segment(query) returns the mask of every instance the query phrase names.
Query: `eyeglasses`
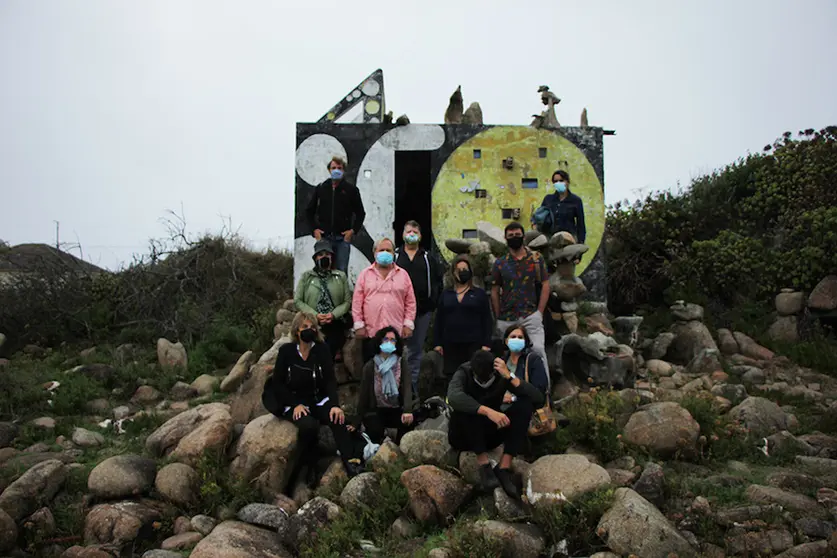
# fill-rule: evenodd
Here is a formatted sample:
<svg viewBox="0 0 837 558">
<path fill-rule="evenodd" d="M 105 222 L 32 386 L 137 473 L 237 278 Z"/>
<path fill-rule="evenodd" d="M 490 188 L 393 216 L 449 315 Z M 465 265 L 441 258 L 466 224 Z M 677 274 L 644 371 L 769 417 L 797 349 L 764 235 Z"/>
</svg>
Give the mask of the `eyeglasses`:
<svg viewBox="0 0 837 558">
<path fill-rule="evenodd" d="M 396 339 L 393 337 L 385 337 L 383 340 L 383 341 L 396 342 Z"/>
</svg>

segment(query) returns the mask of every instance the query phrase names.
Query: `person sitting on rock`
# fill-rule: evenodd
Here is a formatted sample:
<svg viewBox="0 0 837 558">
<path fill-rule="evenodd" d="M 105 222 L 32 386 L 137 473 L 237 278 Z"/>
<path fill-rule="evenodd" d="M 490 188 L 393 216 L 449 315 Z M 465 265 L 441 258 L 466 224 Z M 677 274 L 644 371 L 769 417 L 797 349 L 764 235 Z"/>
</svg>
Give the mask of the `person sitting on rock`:
<svg viewBox="0 0 837 558">
<path fill-rule="evenodd" d="M 514 481 L 510 468 L 514 457 L 522 451 L 527 440 L 527 432 L 534 409 L 541 407 L 545 401 L 543 392 L 534 385 L 523 380 L 510 370 L 503 360 L 484 350 L 478 350 L 468 362 L 462 365 L 453 376 L 448 389 L 448 402 L 453 411 L 450 418 L 449 433 L 449 442 L 452 448 L 458 451 L 470 451 L 476 453 L 479 466 L 480 483 L 485 490 L 492 490 L 500 485 L 511 498 L 520 498 L 520 490 Z M 497 467 L 492 469 L 487 453 L 503 443 L 503 454 Z M 501 413 L 505 392 L 511 392 L 516 399 Z"/>
<path fill-rule="evenodd" d="M 346 274 L 334 268 L 335 255 L 330 241 L 320 240 L 315 243 L 313 259 L 315 264 L 313 269 L 304 272 L 298 283 L 294 299 L 295 304 L 298 310 L 315 316 L 325 338 L 325 343 L 329 347 L 332 358 L 336 358 L 346 340 L 347 319 L 351 318 L 350 314 L 352 301 L 351 292 Z"/>
<path fill-rule="evenodd" d="M 500 360 L 510 373 L 524 379 L 534 386 L 542 393 L 544 397 L 548 397 L 549 385 L 549 379 L 542 360 L 531 349 L 532 345 L 525 328 L 521 325 L 514 324 L 506 329 L 504 336 L 504 343 L 508 350 Z M 504 405 L 511 405 L 517 398 L 511 392 L 507 392 L 504 397 Z"/>
<path fill-rule="evenodd" d="M 397 428 L 395 443 L 400 443 L 400 439 L 414 424 L 412 388 L 411 376 L 404 353 L 403 341 L 394 327 L 388 326 L 378 331 L 374 339 L 380 351 L 364 366 L 360 389 L 357 413 L 357 417 L 350 429 L 359 428 L 362 422 L 370 439 L 375 443 L 379 444 L 383 441 L 385 428 Z"/>
<path fill-rule="evenodd" d="M 293 342 L 283 345 L 279 348 L 273 373 L 266 383 L 263 395 L 263 403 L 266 409 L 279 418 L 293 422 L 298 427 L 298 447 L 302 450 L 298 463 L 309 467 L 307 481 L 310 486 L 316 481 L 316 467 L 319 429 L 321 425 L 328 425 L 333 433 L 345 470 L 350 477 L 356 476 L 361 468 L 359 460 L 353 460 L 353 446 L 350 435 L 345 425 L 345 415 L 339 404 L 331 354 L 323 340 L 316 316 L 300 312 L 292 320 L 290 336 Z M 298 469 L 291 478 L 300 474 Z"/>
</svg>

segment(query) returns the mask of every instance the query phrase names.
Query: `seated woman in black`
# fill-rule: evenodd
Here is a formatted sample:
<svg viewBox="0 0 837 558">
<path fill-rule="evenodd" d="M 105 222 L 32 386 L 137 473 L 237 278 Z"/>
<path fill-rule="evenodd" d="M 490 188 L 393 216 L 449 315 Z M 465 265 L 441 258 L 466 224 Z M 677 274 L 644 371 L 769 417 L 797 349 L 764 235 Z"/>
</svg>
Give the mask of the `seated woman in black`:
<svg viewBox="0 0 837 558">
<path fill-rule="evenodd" d="M 467 255 L 459 255 L 455 259 L 451 268 L 452 288 L 447 289 L 442 293 L 436 313 L 434 328 L 434 340 L 435 350 L 443 356 L 445 376 L 449 380 L 461 364 L 469 361 L 472 355 L 481 348 L 486 350 L 490 347 L 494 324 L 491 312 L 489 297 L 484 290 L 474 286 L 471 261 Z"/>
<path fill-rule="evenodd" d="M 404 343 L 394 327 L 385 327 L 376 333 L 374 341 L 379 350 L 376 356 L 364 365 L 359 396 L 357 419 L 351 429 L 358 428 L 362 422 L 370 439 L 375 443 L 381 444 L 385 428 L 397 428 L 395 444 L 400 443 L 400 439 L 411 427 L 414 422 L 411 375 L 407 365 L 406 356 L 402 356 Z"/>
<path fill-rule="evenodd" d="M 449 441 L 452 447 L 459 451 L 471 451 L 477 454 L 481 484 L 484 490 L 492 490 L 500 485 L 510 497 L 520 498 L 520 492 L 514 481 L 510 470 L 513 457 L 521 452 L 527 440 L 527 432 L 533 412 L 544 404 L 544 395 L 541 390 L 512 373 L 501 359 L 497 359 L 488 351 L 480 350 L 474 354 L 469 363 L 463 364 L 454 375 L 448 388 L 448 402 L 452 409 L 449 430 Z M 504 446 L 504 452 L 496 469 L 492 470 L 487 453 L 500 445 Z M 507 390 L 515 396 L 515 400 L 504 412 L 500 411 Z M 530 368 L 530 379 L 534 379 Z"/>
<path fill-rule="evenodd" d="M 510 373 L 514 374 L 525 381 L 528 373 L 528 381 L 542 392 L 545 398 L 549 391 L 549 378 L 541 358 L 531 351 L 532 344 L 524 326 L 517 324 L 513 324 L 506 329 L 503 338 L 504 343 L 508 350 L 500 361 L 497 366 L 505 366 Z M 504 397 L 504 404 L 512 404 L 516 397 L 508 391 Z"/>
<path fill-rule="evenodd" d="M 280 347 L 271 379 L 266 383 L 263 398 L 265 408 L 279 418 L 291 421 L 298 427 L 298 444 L 302 452 L 298 464 L 309 467 L 308 483 L 312 484 L 316 479 L 317 444 L 320 425 L 329 425 L 332 431 L 345 468 L 350 478 L 360 472 L 360 465 L 352 462 L 353 445 L 345 424 L 345 416 L 339 404 L 331 354 L 322 337 L 316 316 L 299 312 L 293 319 L 290 335 L 293 341 Z M 298 469 L 291 478 L 298 474 Z"/>
</svg>

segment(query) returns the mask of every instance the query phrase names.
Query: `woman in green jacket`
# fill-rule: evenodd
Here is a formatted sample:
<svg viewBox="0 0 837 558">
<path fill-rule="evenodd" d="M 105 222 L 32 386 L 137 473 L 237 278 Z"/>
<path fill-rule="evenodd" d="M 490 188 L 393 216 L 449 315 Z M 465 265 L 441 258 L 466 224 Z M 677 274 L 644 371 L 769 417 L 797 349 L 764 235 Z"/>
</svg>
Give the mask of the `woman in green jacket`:
<svg viewBox="0 0 837 558">
<path fill-rule="evenodd" d="M 345 344 L 347 324 L 346 317 L 350 316 L 352 297 L 346 273 L 333 269 L 335 256 L 330 242 L 322 240 L 315 243 L 313 259 L 315 263 L 314 269 L 305 272 L 298 283 L 294 301 L 298 311 L 316 316 L 331 354 L 334 359 Z"/>
</svg>

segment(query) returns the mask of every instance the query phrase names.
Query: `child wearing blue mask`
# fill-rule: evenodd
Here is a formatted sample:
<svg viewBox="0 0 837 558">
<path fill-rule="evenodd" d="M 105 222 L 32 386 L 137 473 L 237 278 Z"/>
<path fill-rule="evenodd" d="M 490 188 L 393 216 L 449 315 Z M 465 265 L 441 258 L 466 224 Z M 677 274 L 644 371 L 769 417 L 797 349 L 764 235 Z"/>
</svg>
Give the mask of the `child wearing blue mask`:
<svg viewBox="0 0 837 558">
<path fill-rule="evenodd" d="M 412 378 L 407 365 L 406 355 L 404 355 L 402 338 L 394 327 L 384 327 L 377 332 L 373 339 L 378 353 L 364 365 L 359 395 L 357 416 L 350 428 L 357 429 L 363 424 L 370 439 L 378 445 L 383 441 L 385 428 L 395 428 L 397 432 L 395 443 L 399 443 L 402 436 L 414 426 L 412 383 Z"/>
</svg>

